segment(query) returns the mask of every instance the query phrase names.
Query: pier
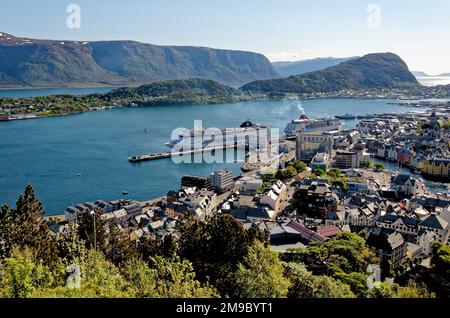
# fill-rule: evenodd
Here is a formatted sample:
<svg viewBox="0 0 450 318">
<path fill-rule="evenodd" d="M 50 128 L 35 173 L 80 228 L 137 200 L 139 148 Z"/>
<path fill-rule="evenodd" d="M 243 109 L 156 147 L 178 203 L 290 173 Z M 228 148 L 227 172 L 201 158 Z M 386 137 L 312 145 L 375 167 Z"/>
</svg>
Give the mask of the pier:
<svg viewBox="0 0 450 318">
<path fill-rule="evenodd" d="M 129 158 L 129 162 L 133 163 L 137 163 L 141 162 L 158 160 L 187 155 L 190 155 L 198 153 L 220 150 L 234 149 L 234 148 L 243 150 L 247 148 L 243 145 L 230 145 L 228 146 L 221 146 L 205 148 L 196 149 L 178 152 L 163 152 L 138 156 L 133 156 Z"/>
</svg>

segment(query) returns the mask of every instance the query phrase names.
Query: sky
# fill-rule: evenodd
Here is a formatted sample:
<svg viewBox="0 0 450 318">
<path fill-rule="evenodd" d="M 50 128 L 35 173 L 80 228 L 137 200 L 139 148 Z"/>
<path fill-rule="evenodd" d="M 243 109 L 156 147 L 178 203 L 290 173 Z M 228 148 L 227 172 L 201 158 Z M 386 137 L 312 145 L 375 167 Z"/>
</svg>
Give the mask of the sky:
<svg viewBox="0 0 450 318">
<path fill-rule="evenodd" d="M 21 0 L 0 0 L 0 32 L 26 37 L 65 40 L 132 40 L 161 45 L 188 45 L 252 51 L 262 53 L 272 60 L 294 60 L 333 56 L 338 57 L 361 56 L 368 53 L 383 52 L 392 52 L 401 56 L 412 70 L 438 74 L 450 71 L 450 0 L 297 0 L 69 0 L 41 0 L 37 1 Z M 67 19 L 77 12 L 67 10 L 70 4 L 76 4 L 81 12 L 68 26 Z"/>
</svg>

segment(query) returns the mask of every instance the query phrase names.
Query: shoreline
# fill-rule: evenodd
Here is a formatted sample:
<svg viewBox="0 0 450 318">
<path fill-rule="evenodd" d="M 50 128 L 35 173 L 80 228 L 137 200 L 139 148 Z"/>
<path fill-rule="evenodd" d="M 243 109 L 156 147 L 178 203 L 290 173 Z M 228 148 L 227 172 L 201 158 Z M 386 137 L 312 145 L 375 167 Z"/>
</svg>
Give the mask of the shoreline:
<svg viewBox="0 0 450 318">
<path fill-rule="evenodd" d="M 419 170 L 420 172 L 421 173 L 416 173 L 417 169 L 409 165 L 402 164 L 402 165 L 397 168 L 400 169 L 410 170 L 413 175 L 415 176 L 419 176 L 426 181 L 432 182 L 439 183 L 445 186 L 445 185 L 450 186 L 450 179 L 448 179 L 441 177 L 430 175 L 423 172 Z M 376 156 L 372 156 L 372 158 L 381 161 L 396 164 L 399 162 L 383 158 Z M 396 170 L 388 169 L 384 170 L 394 171 Z"/>
<path fill-rule="evenodd" d="M 85 111 L 71 112 L 73 113 L 56 114 L 41 116 L 34 114 L 1 115 L 0 116 L 0 122 L 7 122 L 25 120 L 39 119 L 51 117 L 59 117 L 80 114 L 86 113 L 94 111 L 115 109 L 116 108 L 139 108 L 157 106 L 176 106 L 178 105 L 166 104 L 162 103 L 160 104 L 151 105 L 125 106 L 119 106 L 113 105 L 101 107 L 95 107 Z M 298 101 L 336 99 L 370 100 L 388 101 L 390 100 L 395 101 L 395 99 L 386 97 L 386 98 L 375 97 L 373 98 L 353 96 L 326 96 L 322 97 L 297 98 Z M 281 101 L 284 99 L 262 98 L 253 98 L 253 99 L 242 101 L 231 102 L 232 104 L 236 104 L 244 102 L 260 101 L 263 102 L 277 101 Z M 407 105 L 402 105 L 399 103 L 391 102 L 390 105 L 394 105 L 401 106 L 407 108 L 413 108 Z M 210 104 L 191 104 L 193 106 L 208 105 Z M 24 118 L 15 118 L 15 116 L 24 116 Z M 416 106 L 414 108 L 427 108 L 424 106 L 422 107 Z M 27 116 L 33 116 L 35 117 L 26 117 Z M 181 102 L 180 105 L 184 105 Z M 219 103 L 222 104 L 227 104 L 225 103 Z"/>
</svg>

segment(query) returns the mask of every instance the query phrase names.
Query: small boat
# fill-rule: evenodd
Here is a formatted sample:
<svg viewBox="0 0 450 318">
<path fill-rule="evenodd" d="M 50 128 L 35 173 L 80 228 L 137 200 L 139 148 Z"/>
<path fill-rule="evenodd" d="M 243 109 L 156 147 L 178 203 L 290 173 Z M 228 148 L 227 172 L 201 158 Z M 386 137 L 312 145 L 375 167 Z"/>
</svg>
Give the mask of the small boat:
<svg viewBox="0 0 450 318">
<path fill-rule="evenodd" d="M 334 117 L 341 120 L 353 120 L 357 119 L 357 115 L 355 114 L 345 113 L 347 114 L 336 116 Z"/>
<path fill-rule="evenodd" d="M 376 118 L 376 115 L 374 114 L 368 114 L 366 115 L 361 115 L 357 116 L 357 119 L 363 119 L 361 120 L 368 119 L 372 119 Z"/>
<path fill-rule="evenodd" d="M 79 176 L 81 176 L 83 175 L 79 172 L 78 171 L 77 176 L 81 177 Z"/>
<path fill-rule="evenodd" d="M 126 195 L 130 194 L 126 191 L 123 191 L 122 194 L 126 196 Z"/>
</svg>

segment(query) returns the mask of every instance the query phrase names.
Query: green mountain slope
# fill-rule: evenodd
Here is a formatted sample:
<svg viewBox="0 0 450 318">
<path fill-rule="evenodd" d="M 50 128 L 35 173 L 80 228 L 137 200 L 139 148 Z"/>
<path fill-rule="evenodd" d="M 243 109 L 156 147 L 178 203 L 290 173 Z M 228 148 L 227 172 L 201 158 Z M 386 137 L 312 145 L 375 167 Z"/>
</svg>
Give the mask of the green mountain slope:
<svg viewBox="0 0 450 318">
<path fill-rule="evenodd" d="M 229 103 L 249 98 L 239 90 L 219 83 L 215 81 L 202 79 L 198 79 L 179 80 L 165 81 L 144 85 L 137 87 L 126 87 L 115 90 L 102 96 L 102 100 L 113 101 L 118 101 L 121 103 L 134 103 L 142 105 L 157 105 L 180 104 L 206 104 Z"/>
<path fill-rule="evenodd" d="M 398 56 L 391 53 L 379 53 L 375 54 L 370 54 L 360 58 L 347 61 L 335 66 L 326 69 L 297 76 L 279 79 L 259 81 L 252 82 L 242 87 L 243 90 L 258 93 L 298 93 L 335 92 L 350 89 L 370 89 L 385 88 L 387 89 L 408 87 L 419 85 L 415 77 L 409 70 L 405 62 Z"/>
<path fill-rule="evenodd" d="M 0 86 L 62 86 L 97 85 L 133 85 L 165 80 L 196 78 L 212 79 L 224 83 L 238 86 L 251 81 L 278 77 L 277 73 L 267 58 L 260 54 L 241 51 L 220 50 L 200 47 L 187 47 L 159 46 L 131 41 L 111 41 L 89 42 L 39 40 L 14 37 L 4 33 L 0 33 Z"/>
</svg>

